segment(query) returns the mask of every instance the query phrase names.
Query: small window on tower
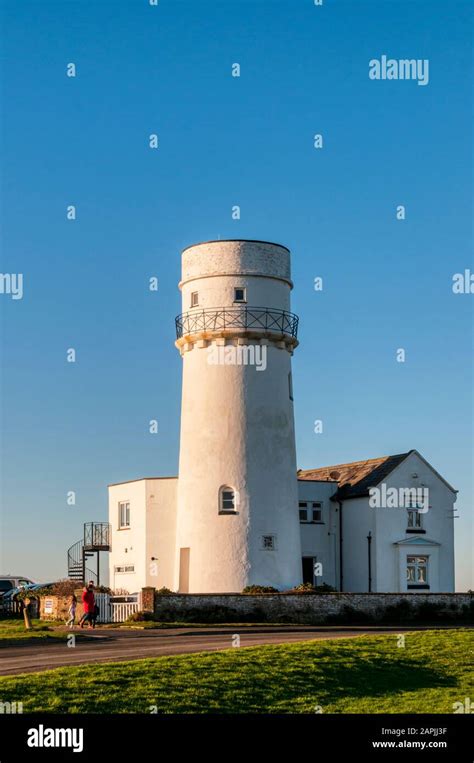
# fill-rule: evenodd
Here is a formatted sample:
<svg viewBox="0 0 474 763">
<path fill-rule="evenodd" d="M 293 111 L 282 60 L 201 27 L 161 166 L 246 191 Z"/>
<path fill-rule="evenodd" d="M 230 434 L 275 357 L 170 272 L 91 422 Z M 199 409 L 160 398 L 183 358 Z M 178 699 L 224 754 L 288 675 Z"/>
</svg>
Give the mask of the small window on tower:
<svg viewBox="0 0 474 763">
<path fill-rule="evenodd" d="M 223 514 L 230 513 L 236 513 L 236 496 L 235 491 L 232 487 L 225 486 L 220 489 L 219 498 L 219 513 Z"/>
<path fill-rule="evenodd" d="M 268 550 L 274 550 L 276 547 L 276 536 L 272 535 L 266 535 L 262 536 L 262 548 Z"/>
<path fill-rule="evenodd" d="M 291 370 L 288 375 L 288 382 L 289 394 L 289 398 L 292 402 L 293 400 L 293 392 L 292 375 Z"/>
<path fill-rule="evenodd" d="M 199 305 L 199 296 L 197 291 L 191 293 L 191 307 L 195 307 Z"/>
<path fill-rule="evenodd" d="M 246 298 L 246 288 L 244 287 L 236 287 L 234 290 L 234 302 L 244 303 L 247 301 Z"/>
</svg>

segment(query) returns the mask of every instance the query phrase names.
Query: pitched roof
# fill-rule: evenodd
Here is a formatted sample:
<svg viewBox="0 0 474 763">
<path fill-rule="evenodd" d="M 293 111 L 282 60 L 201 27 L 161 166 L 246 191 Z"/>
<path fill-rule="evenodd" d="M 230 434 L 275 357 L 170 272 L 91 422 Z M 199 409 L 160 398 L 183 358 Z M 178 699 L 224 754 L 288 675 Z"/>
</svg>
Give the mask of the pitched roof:
<svg viewBox="0 0 474 763">
<path fill-rule="evenodd" d="M 298 470 L 298 480 L 311 480 L 338 481 L 338 489 L 332 498 L 336 500 L 359 497 L 367 495 L 370 487 L 374 487 L 387 477 L 412 451 L 406 453 L 347 463 L 307 470 Z"/>
</svg>

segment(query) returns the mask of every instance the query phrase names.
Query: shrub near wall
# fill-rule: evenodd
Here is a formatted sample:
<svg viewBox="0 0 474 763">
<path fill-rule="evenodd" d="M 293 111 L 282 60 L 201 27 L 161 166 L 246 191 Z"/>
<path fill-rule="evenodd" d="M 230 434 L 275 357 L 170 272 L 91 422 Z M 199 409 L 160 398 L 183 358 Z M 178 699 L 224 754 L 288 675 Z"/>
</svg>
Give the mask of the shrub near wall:
<svg viewBox="0 0 474 763">
<path fill-rule="evenodd" d="M 474 622 L 474 596 L 468 593 L 442 594 L 395 594 L 305 593 L 301 594 L 270 593 L 262 594 L 154 594 L 154 615 L 157 620 L 166 621 L 208 622 L 216 623 L 231 622 L 259 622 L 313 624 L 353 624 L 378 623 L 395 624 L 423 622 L 429 623 L 456 622 L 469 624 Z"/>
</svg>

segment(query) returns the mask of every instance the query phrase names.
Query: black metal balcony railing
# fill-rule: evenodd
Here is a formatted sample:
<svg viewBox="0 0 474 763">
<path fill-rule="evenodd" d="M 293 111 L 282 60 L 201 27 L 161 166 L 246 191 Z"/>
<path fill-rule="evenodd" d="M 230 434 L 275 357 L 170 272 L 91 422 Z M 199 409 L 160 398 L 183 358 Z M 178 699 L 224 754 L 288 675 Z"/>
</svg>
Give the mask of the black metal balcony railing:
<svg viewBox="0 0 474 763">
<path fill-rule="evenodd" d="M 85 549 L 102 550 L 110 550 L 110 523 L 103 523 L 91 522 L 84 524 L 84 545 Z"/>
<path fill-rule="evenodd" d="M 257 307 L 244 307 L 233 308 L 223 307 L 198 310 L 198 309 L 178 315 L 175 320 L 177 338 L 180 339 L 184 335 L 208 331 L 216 331 L 228 329 L 262 330 L 290 335 L 293 339 L 297 337 L 299 317 L 292 313 L 276 309 Z"/>
</svg>

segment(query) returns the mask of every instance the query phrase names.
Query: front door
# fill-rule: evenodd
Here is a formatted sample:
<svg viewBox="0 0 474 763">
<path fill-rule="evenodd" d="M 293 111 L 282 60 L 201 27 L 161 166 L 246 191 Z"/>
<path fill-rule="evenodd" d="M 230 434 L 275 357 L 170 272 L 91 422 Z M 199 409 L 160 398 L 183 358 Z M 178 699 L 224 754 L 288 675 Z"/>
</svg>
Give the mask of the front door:
<svg viewBox="0 0 474 763">
<path fill-rule="evenodd" d="M 314 584 L 314 569 L 315 557 L 302 557 L 302 563 L 303 583 L 307 583 Z"/>
<path fill-rule="evenodd" d="M 181 548 L 180 551 L 179 581 L 179 593 L 189 593 L 189 572 L 190 552 L 190 548 Z"/>
</svg>

